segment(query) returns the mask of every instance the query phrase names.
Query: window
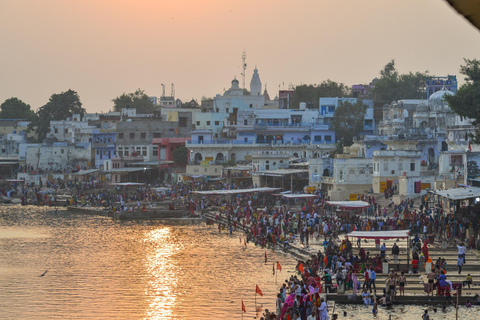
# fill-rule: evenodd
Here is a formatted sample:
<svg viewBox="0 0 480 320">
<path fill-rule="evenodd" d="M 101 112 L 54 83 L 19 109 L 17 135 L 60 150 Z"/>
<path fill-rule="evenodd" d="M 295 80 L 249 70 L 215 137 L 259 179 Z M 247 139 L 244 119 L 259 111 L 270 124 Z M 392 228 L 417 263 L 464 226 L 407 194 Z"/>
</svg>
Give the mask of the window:
<svg viewBox="0 0 480 320">
<path fill-rule="evenodd" d="M 147 147 L 142 147 L 142 156 L 147 156 Z"/>
<path fill-rule="evenodd" d="M 229 113 L 229 108 L 226 108 L 226 113 Z"/>
<path fill-rule="evenodd" d="M 56 133 L 58 133 L 58 128 L 55 128 L 54 131 Z"/>
<path fill-rule="evenodd" d="M 216 108 L 216 112 L 218 113 L 219 112 L 219 108 Z"/>
<path fill-rule="evenodd" d="M 187 117 L 179 117 L 179 122 L 178 120 L 179 127 L 186 128 L 187 126 Z"/>
<path fill-rule="evenodd" d="M 132 132 L 130 134 L 130 139 L 134 139 L 135 138 L 135 134 L 136 133 Z"/>
<path fill-rule="evenodd" d="M 61 149 L 61 154 L 64 154 L 64 149 Z"/>
<path fill-rule="evenodd" d="M 248 138 L 246 136 L 244 139 L 244 142 L 248 142 Z"/>
<path fill-rule="evenodd" d="M 321 136 L 320 135 L 316 135 L 315 137 L 314 135 L 314 141 L 317 142 L 321 142 Z"/>
<path fill-rule="evenodd" d="M 158 146 L 153 146 L 153 156 L 158 156 Z"/>
<path fill-rule="evenodd" d="M 331 142 L 332 141 L 331 136 L 332 135 L 325 135 L 324 140 L 327 142 Z"/>
<path fill-rule="evenodd" d="M 328 113 L 334 113 L 335 111 L 335 106 L 328 106 Z"/>
<path fill-rule="evenodd" d="M 118 150 L 120 151 L 117 152 L 118 156 L 118 157 L 122 157 L 123 155 L 123 151 Z"/>
<path fill-rule="evenodd" d="M 123 139 L 123 133 L 119 133 L 119 134 L 118 138 L 121 139 Z"/>
<path fill-rule="evenodd" d="M 141 138 L 144 139 L 146 138 L 146 133 L 144 132 L 141 133 Z"/>
<path fill-rule="evenodd" d="M 196 121 L 196 125 L 199 126 L 200 126 L 200 121 Z"/>
<path fill-rule="evenodd" d="M 384 165 L 383 171 L 384 169 L 384 171 L 388 171 L 388 164 L 385 160 Z"/>
<path fill-rule="evenodd" d="M 68 129 L 64 129 L 64 133 L 67 134 L 68 134 Z"/>
<path fill-rule="evenodd" d="M 415 162 L 412 162 L 410 165 L 410 171 L 415 171 Z"/>
<path fill-rule="evenodd" d="M 155 132 L 153 135 L 154 138 L 160 138 L 161 137 L 161 133 L 159 132 Z"/>
<path fill-rule="evenodd" d="M 211 122 L 210 121 L 206 121 L 206 125 L 210 126 Z"/>
<path fill-rule="evenodd" d="M 398 170 L 400 173 L 403 169 L 403 162 L 399 162 L 398 165 Z"/>
<path fill-rule="evenodd" d="M 214 123 L 217 127 L 219 125 L 220 121 L 215 121 Z"/>
<path fill-rule="evenodd" d="M 248 120 L 246 118 L 244 121 L 244 125 L 248 125 Z"/>
</svg>

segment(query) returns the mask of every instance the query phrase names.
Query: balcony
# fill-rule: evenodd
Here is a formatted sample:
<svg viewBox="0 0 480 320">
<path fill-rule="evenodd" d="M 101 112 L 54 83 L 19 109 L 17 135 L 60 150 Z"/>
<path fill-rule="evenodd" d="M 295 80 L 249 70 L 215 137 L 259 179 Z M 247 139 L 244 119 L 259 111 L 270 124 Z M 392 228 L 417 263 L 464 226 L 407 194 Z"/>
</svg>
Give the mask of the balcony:
<svg viewBox="0 0 480 320">
<path fill-rule="evenodd" d="M 217 139 L 219 140 L 186 141 L 186 147 L 190 146 L 213 145 L 226 145 L 224 144 L 233 145 L 308 145 L 313 144 L 311 145 L 335 144 L 335 141 L 331 141 L 311 142 L 308 140 L 297 140 L 287 141 L 275 140 L 267 141 L 263 140 L 254 142 L 255 141 L 250 141 L 246 142 L 243 140 L 237 140 Z"/>
<path fill-rule="evenodd" d="M 294 129 L 299 129 L 303 130 L 310 129 L 312 128 L 312 124 L 308 123 L 261 123 L 258 123 L 254 124 L 254 129 L 257 130 L 266 130 L 270 128 L 279 129 L 277 128 Z"/>
</svg>

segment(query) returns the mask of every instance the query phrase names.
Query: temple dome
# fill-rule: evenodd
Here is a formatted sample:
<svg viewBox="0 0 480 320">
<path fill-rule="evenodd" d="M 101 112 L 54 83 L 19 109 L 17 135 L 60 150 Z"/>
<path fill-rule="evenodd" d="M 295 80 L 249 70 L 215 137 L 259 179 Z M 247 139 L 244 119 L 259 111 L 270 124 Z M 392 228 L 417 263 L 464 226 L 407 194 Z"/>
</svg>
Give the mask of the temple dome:
<svg viewBox="0 0 480 320">
<path fill-rule="evenodd" d="M 444 97 L 450 95 L 454 95 L 454 93 L 444 88 L 432 94 L 429 99 L 429 106 L 435 108 L 448 106 L 447 102 L 444 99 Z"/>
</svg>

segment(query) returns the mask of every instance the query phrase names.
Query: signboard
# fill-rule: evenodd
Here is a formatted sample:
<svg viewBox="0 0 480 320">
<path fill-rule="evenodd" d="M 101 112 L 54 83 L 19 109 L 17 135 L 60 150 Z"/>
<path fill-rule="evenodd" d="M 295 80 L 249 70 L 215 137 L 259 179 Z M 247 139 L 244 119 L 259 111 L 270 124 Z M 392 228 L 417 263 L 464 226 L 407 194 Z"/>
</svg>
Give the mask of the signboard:
<svg viewBox="0 0 480 320">
<path fill-rule="evenodd" d="M 380 191 L 382 194 L 385 190 L 387 186 L 387 183 L 385 182 L 380 182 Z"/>
<path fill-rule="evenodd" d="M 201 161 L 201 166 L 204 167 L 209 167 L 210 165 L 210 161 Z"/>
<path fill-rule="evenodd" d="M 213 157 L 205 157 L 205 161 L 212 162 L 213 162 Z"/>
<path fill-rule="evenodd" d="M 307 187 L 306 189 L 306 193 L 308 194 L 312 194 L 315 190 L 317 188 L 313 187 Z"/>
<path fill-rule="evenodd" d="M 360 200 L 360 194 L 350 194 L 349 196 L 349 200 L 352 201 L 357 201 L 359 198 Z M 358 199 L 357 198 L 358 196 Z"/>
<path fill-rule="evenodd" d="M 431 183 L 421 183 L 421 190 L 431 189 Z"/>
</svg>

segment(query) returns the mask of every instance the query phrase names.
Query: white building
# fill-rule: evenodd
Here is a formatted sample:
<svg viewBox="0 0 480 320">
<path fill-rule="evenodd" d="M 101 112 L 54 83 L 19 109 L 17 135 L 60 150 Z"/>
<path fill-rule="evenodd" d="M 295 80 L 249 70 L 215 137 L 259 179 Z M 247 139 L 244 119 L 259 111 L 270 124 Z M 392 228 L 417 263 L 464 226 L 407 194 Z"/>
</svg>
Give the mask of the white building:
<svg viewBox="0 0 480 320">
<path fill-rule="evenodd" d="M 64 142 L 56 142 L 50 145 L 48 144 L 25 144 L 25 151 L 26 165 L 33 167 L 35 171 L 37 168 L 50 171 L 63 170 L 69 170 L 76 167 L 83 168 L 90 167 L 92 159 L 92 151 L 90 143 L 79 143 L 75 144 Z"/>
<path fill-rule="evenodd" d="M 55 137 L 58 141 L 74 143 L 92 143 L 92 130 L 97 128 L 89 124 L 88 120 L 98 120 L 99 118 L 98 114 L 94 115 L 91 114 L 87 117 L 86 115 L 82 120 L 80 114 L 75 114 L 70 118 L 65 119 L 67 120 L 50 121 L 50 133 L 47 134 L 47 138 Z"/>
</svg>

